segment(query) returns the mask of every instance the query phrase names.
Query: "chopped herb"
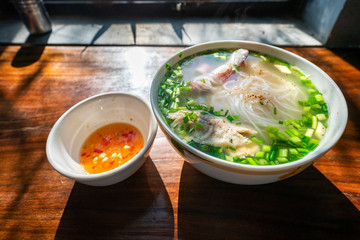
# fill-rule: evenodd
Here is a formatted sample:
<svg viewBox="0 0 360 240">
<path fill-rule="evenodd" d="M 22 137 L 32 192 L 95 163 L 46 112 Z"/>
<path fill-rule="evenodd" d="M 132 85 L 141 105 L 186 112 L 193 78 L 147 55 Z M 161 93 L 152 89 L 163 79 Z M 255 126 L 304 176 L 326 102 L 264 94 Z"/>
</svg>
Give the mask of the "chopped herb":
<svg viewBox="0 0 360 240">
<path fill-rule="evenodd" d="M 166 64 L 166 69 L 171 70 L 171 66 L 167 63 Z"/>
<path fill-rule="evenodd" d="M 260 104 L 263 105 L 264 105 L 264 103 L 260 101 Z"/>
<path fill-rule="evenodd" d="M 209 113 L 213 114 L 214 112 L 214 108 L 212 107 L 210 107 Z"/>
<path fill-rule="evenodd" d="M 203 124 L 197 121 L 195 122 L 195 126 L 197 126 L 199 128 L 203 128 Z"/>
<path fill-rule="evenodd" d="M 273 111 L 274 113 L 275 116 L 277 114 L 277 110 L 275 106 Z"/>
<path fill-rule="evenodd" d="M 183 122 L 186 123 L 189 121 L 189 117 L 187 116 L 186 115 L 183 119 Z"/>
<path fill-rule="evenodd" d="M 183 52 L 179 52 L 178 56 L 181 58 L 183 54 Z"/>
<path fill-rule="evenodd" d="M 228 115 L 226 118 L 231 122 L 233 122 L 234 118 L 232 116 Z"/>
<path fill-rule="evenodd" d="M 237 151 L 235 150 L 237 149 L 232 146 L 230 146 L 229 149 L 233 150 L 231 151 Z"/>
<path fill-rule="evenodd" d="M 190 106 L 195 104 L 195 100 L 190 100 L 187 102 L 187 106 L 188 104 Z"/>
</svg>

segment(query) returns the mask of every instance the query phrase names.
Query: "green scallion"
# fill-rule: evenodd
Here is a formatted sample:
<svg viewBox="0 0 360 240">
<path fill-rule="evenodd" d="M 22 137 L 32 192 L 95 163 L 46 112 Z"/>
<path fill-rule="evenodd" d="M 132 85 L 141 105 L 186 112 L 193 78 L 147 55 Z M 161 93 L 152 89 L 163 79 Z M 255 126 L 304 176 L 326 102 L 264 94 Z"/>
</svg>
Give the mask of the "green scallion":
<svg viewBox="0 0 360 240">
<path fill-rule="evenodd" d="M 228 115 L 226 118 L 231 122 L 233 122 L 234 118 L 232 116 Z"/>
<path fill-rule="evenodd" d="M 197 121 L 194 123 L 196 127 L 201 128 L 203 128 L 203 124 Z"/>
<path fill-rule="evenodd" d="M 236 151 L 236 148 L 232 146 L 229 147 L 229 149 L 233 150 L 231 151 Z"/>
</svg>

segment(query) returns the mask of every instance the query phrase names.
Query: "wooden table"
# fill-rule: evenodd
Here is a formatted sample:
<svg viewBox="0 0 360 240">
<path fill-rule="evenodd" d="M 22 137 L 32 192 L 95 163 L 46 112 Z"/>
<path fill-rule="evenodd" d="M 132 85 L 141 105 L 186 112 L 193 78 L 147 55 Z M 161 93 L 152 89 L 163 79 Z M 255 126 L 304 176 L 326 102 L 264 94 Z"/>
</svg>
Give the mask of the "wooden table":
<svg viewBox="0 0 360 240">
<path fill-rule="evenodd" d="M 97 188 L 79 184 L 60 175 L 48 163 L 45 150 L 47 136 L 55 121 L 70 107 L 79 101 L 95 94 L 113 91 L 130 92 L 148 97 L 152 78 L 159 65 L 182 48 L 172 47 L 137 47 L 27 46 L 0 46 L 0 190 L 0 239 L 243 239 L 359 239 L 360 233 L 360 91 L 359 50 L 339 50 L 333 51 L 323 48 L 286 48 L 313 62 L 330 75 L 343 91 L 349 107 L 349 121 L 344 134 L 335 147 L 317 161 L 314 165 L 295 177 L 276 183 L 258 186 L 247 186 L 228 184 L 210 178 L 197 171 L 184 161 L 172 148 L 159 130 L 149 157 L 141 169 L 127 180 L 113 186 Z"/>
</svg>

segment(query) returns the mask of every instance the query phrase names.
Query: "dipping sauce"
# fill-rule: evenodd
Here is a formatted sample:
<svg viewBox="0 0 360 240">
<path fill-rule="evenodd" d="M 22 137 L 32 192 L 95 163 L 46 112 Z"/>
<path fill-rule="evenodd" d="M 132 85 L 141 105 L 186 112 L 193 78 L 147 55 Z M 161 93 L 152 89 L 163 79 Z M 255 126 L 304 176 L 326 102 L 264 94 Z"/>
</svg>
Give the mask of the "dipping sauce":
<svg viewBox="0 0 360 240">
<path fill-rule="evenodd" d="M 117 167 L 128 161 L 132 158 L 143 148 L 144 144 L 143 138 L 139 130 L 132 125 L 125 123 L 114 123 L 102 127 L 98 129 L 87 138 L 82 147 L 80 153 L 80 163 L 85 171 L 91 174 L 99 173 L 107 171 Z"/>
</svg>

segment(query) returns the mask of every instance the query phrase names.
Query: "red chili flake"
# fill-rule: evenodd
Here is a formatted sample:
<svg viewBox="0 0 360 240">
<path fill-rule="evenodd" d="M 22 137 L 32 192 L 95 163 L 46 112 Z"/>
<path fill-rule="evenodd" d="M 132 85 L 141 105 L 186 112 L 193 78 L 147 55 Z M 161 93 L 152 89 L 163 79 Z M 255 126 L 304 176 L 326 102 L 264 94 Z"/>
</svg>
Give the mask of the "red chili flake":
<svg viewBox="0 0 360 240">
<path fill-rule="evenodd" d="M 122 134 L 122 136 L 127 138 L 128 136 L 128 134 Z"/>
<path fill-rule="evenodd" d="M 96 167 L 97 166 L 93 166 L 92 169 L 95 169 Z"/>
<path fill-rule="evenodd" d="M 113 165 L 114 161 L 112 161 L 111 160 L 110 165 Z"/>
<path fill-rule="evenodd" d="M 102 153 L 103 151 L 99 149 L 95 148 L 94 151 L 94 152 L 98 153 Z"/>
<path fill-rule="evenodd" d="M 111 137 L 112 136 L 108 136 L 102 139 L 102 143 L 105 145 L 108 145 L 110 143 Z"/>
<path fill-rule="evenodd" d="M 133 121 L 132 117 L 131 119 L 130 117 L 130 121 Z"/>
<path fill-rule="evenodd" d="M 125 156 L 123 156 L 122 159 L 125 159 L 129 156 L 127 155 Z"/>
<path fill-rule="evenodd" d="M 81 156 L 85 156 L 86 154 L 87 153 L 82 153 Z"/>
<path fill-rule="evenodd" d="M 131 153 L 134 149 L 134 146 L 131 146 L 129 150 Z"/>
<path fill-rule="evenodd" d="M 86 156 L 86 157 L 90 157 L 92 155 L 89 154 L 87 155 Z"/>
</svg>

